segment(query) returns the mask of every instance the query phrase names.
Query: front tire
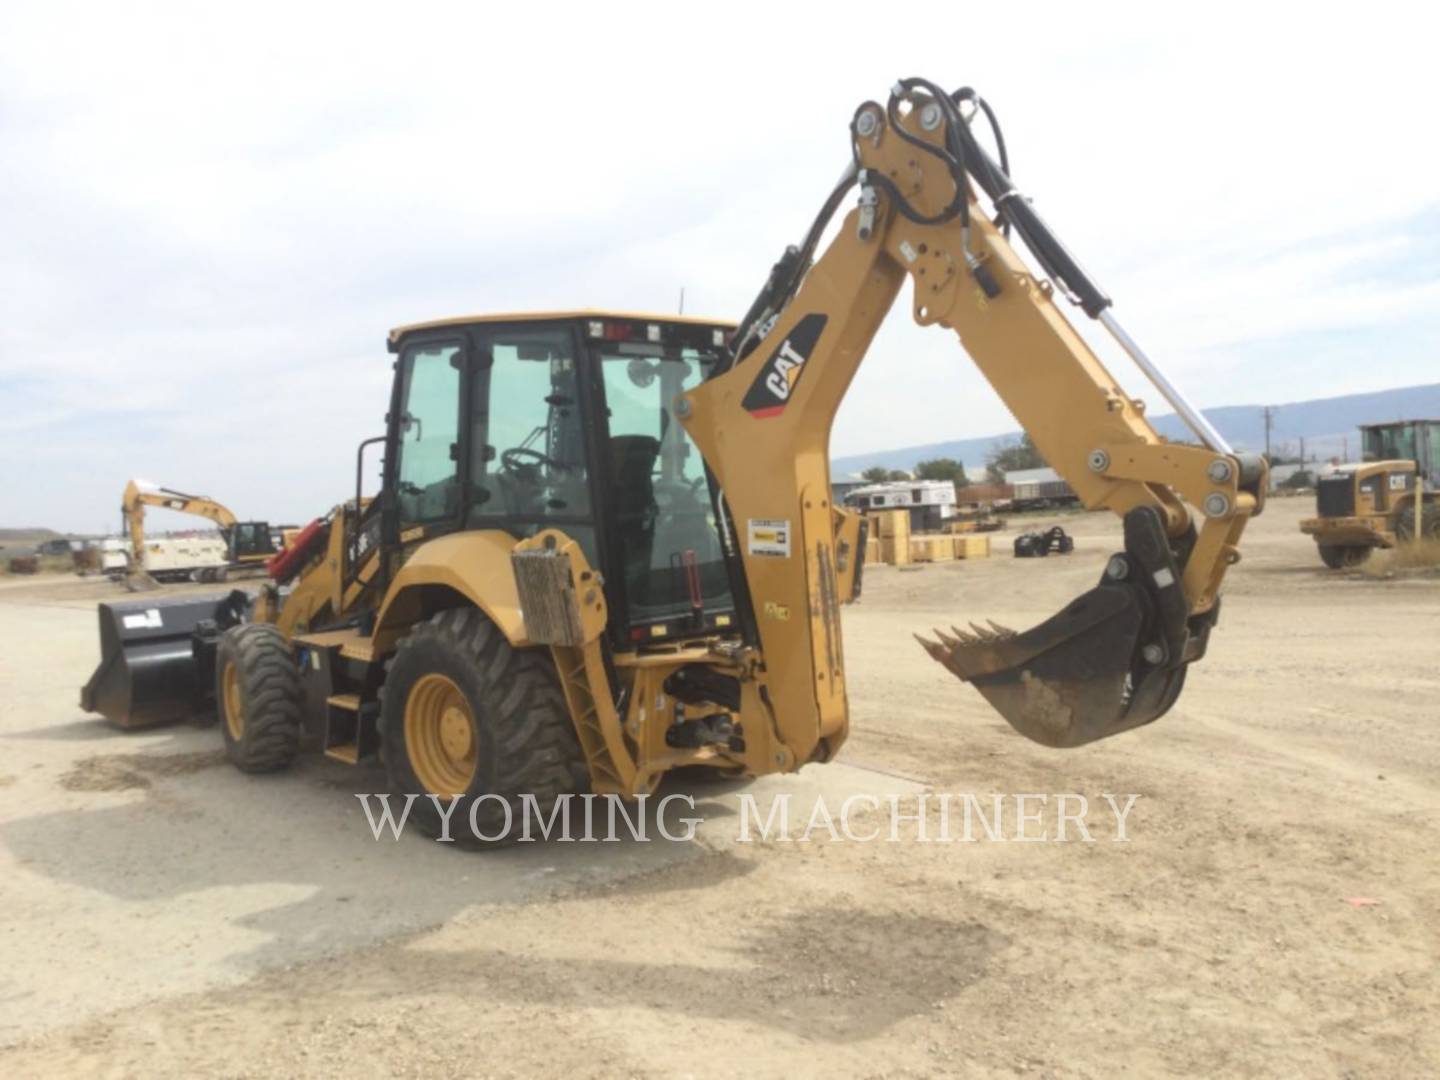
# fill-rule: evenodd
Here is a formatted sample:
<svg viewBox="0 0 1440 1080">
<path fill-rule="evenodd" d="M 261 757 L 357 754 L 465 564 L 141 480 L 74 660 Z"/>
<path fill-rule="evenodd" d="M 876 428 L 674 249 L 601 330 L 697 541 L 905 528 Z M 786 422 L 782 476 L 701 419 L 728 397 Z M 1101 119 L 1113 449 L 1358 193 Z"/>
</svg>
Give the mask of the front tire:
<svg viewBox="0 0 1440 1080">
<path fill-rule="evenodd" d="M 1318 548 L 1321 559 L 1329 569 L 1341 569 L 1357 567 L 1369 559 L 1371 548 L 1362 545 L 1319 544 Z"/>
<path fill-rule="evenodd" d="M 472 607 L 443 611 L 413 629 L 396 650 L 381 691 L 381 727 L 384 764 L 393 793 L 419 795 L 410 813 L 432 837 L 443 835 L 444 817 L 429 796 L 436 796 L 449 814 L 449 837 L 494 846 L 518 840 L 526 811 L 525 796 L 534 796 L 536 810 L 547 819 L 557 799 L 589 790 L 588 770 L 550 656 L 541 649 L 515 650 L 486 615 Z M 459 798 L 453 810 L 448 806 L 452 795 Z"/>
<path fill-rule="evenodd" d="M 222 635 L 216 654 L 216 701 L 227 756 L 236 767 L 246 773 L 262 773 L 280 770 L 290 765 L 298 753 L 301 727 L 301 689 L 300 676 L 287 640 L 279 630 L 268 624 L 251 624 L 234 627 Z"/>
</svg>

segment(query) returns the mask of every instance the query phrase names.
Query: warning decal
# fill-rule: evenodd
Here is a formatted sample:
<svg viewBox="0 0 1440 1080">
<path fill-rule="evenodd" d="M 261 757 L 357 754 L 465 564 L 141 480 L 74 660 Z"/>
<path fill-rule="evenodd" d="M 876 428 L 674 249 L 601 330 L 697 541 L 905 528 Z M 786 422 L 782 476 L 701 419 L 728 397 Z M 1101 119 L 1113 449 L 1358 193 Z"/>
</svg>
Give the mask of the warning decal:
<svg viewBox="0 0 1440 1080">
<path fill-rule="evenodd" d="M 791 529 L 789 520 L 761 519 L 748 519 L 748 552 L 753 555 L 789 557 L 791 553 Z"/>
<path fill-rule="evenodd" d="M 161 628 L 163 624 L 160 611 L 155 608 L 150 608 L 141 613 L 123 615 L 122 621 L 125 629 L 140 629 Z"/>
</svg>

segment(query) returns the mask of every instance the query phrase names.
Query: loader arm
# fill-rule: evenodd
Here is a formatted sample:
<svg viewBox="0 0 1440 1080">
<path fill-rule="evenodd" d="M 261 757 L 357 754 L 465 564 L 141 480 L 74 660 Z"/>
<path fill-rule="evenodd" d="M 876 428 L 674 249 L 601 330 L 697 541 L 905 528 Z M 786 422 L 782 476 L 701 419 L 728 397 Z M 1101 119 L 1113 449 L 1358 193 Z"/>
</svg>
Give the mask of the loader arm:
<svg viewBox="0 0 1440 1080">
<path fill-rule="evenodd" d="M 1046 622 L 1020 635 L 991 623 L 920 640 L 932 657 L 978 688 L 1018 731 L 1049 746 L 1075 746 L 1147 723 L 1165 712 L 1178 696 L 1188 664 L 1201 657 L 1217 608 L 1219 586 L 1249 517 L 1261 509 L 1265 480 L 1261 461 L 1234 453 L 1114 323 L 1107 298 L 1076 264 L 969 129 L 975 116 L 994 116 L 969 90 L 950 95 L 921 80 L 903 80 L 884 106 L 868 101 L 851 122 L 854 161 L 800 248 L 788 248 L 735 337 L 732 366 L 677 401 L 675 409 L 715 477 L 720 508 L 733 530 L 737 591 L 749 607 L 777 736 L 801 761 L 826 755 L 825 743 L 843 738 L 848 724 L 829 472 L 829 441 L 833 418 L 876 332 L 908 279 L 915 321 L 953 333 L 1043 454 L 1089 508 L 1109 508 L 1124 520 L 1125 550 L 1110 560 L 1101 583 Z M 1195 432 L 1197 445 L 1165 442 L 1061 310 L 1057 291 L 1106 325 Z M 821 233 L 844 193 L 858 185 L 861 197 L 822 256 L 810 264 Z M 1013 227 L 1040 265 L 1033 269 L 1005 236 Z M 982 211 L 981 192 L 990 198 L 995 220 Z"/>
<path fill-rule="evenodd" d="M 208 497 L 186 494 L 132 479 L 127 485 L 122 500 L 122 518 L 129 534 L 136 567 L 143 567 L 145 540 L 144 520 L 146 506 L 156 506 L 182 513 L 203 517 L 215 523 L 228 541 L 230 531 L 238 521 L 236 515 L 225 506 Z"/>
</svg>

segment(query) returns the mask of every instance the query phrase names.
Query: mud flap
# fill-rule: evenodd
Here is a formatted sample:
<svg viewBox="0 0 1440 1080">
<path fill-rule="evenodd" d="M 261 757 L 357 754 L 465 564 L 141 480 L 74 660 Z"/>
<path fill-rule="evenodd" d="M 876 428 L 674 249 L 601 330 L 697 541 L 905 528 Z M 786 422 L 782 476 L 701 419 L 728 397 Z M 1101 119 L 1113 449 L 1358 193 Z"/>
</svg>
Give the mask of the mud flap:
<svg viewBox="0 0 1440 1080">
<path fill-rule="evenodd" d="M 1126 552 L 1111 558 L 1101 583 L 1041 624 L 1020 634 L 993 623 L 947 634 L 936 630 L 937 641 L 917 638 L 931 656 L 963 680 L 971 682 L 1018 732 L 1051 748 L 1075 747 L 1144 725 L 1164 714 L 1175 702 L 1183 686 L 1187 664 L 1201 657 L 1216 611 L 1191 619 L 1180 583 L 1180 566 L 1157 512 L 1146 506 L 1129 511 L 1124 522 Z"/>
<path fill-rule="evenodd" d="M 215 646 L 222 631 L 243 621 L 250 597 L 236 589 L 229 594 L 181 598 L 153 602 L 145 600 L 99 604 L 101 662 L 81 691 L 80 704 L 86 711 L 98 713 L 120 728 L 131 729 L 189 719 L 213 698 L 213 660 Z"/>
</svg>

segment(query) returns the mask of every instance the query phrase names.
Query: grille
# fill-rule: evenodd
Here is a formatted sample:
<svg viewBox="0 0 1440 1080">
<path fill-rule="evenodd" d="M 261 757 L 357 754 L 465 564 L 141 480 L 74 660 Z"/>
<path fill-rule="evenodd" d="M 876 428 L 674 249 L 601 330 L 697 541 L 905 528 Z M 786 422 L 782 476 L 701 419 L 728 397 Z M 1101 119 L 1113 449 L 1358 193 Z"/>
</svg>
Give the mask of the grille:
<svg viewBox="0 0 1440 1080">
<path fill-rule="evenodd" d="M 1349 475 L 1319 478 L 1317 485 L 1317 513 L 1323 517 L 1340 517 L 1353 516 L 1355 511 L 1354 480 Z"/>
</svg>

